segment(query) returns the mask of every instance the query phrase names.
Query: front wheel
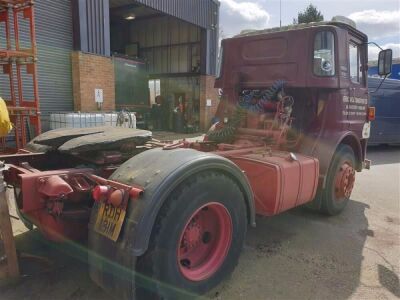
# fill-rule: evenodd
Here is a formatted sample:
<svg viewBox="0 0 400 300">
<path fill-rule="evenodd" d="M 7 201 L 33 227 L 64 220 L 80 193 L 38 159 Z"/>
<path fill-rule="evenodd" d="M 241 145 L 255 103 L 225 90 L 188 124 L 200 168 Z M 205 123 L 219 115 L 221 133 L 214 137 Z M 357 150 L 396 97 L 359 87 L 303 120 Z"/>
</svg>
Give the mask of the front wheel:
<svg viewBox="0 0 400 300">
<path fill-rule="evenodd" d="M 231 273 L 236 265 L 244 243 L 247 225 L 247 218 L 245 201 L 242 193 L 237 184 L 228 177 L 222 174 L 210 172 L 198 175 L 182 185 L 173 193 L 164 206 L 156 222 L 152 235 L 149 250 L 138 262 L 138 270 L 141 275 L 136 281 L 140 287 L 138 296 L 149 298 L 149 293 L 168 299 L 178 299 L 203 294 L 213 288 Z"/>
<path fill-rule="evenodd" d="M 321 191 L 322 200 L 321 211 L 326 214 L 331 215 L 336 215 L 342 212 L 348 204 L 355 182 L 355 177 L 356 173 L 355 169 L 356 162 L 354 152 L 350 146 L 346 145 L 340 145 L 333 158 L 328 174 L 326 188 Z"/>
</svg>

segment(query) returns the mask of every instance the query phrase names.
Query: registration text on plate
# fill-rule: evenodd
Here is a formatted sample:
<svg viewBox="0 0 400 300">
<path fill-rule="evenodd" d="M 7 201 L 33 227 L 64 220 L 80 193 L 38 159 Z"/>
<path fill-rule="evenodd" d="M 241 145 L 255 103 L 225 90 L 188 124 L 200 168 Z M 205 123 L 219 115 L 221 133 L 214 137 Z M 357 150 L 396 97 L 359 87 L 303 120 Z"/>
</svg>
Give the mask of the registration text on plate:
<svg viewBox="0 0 400 300">
<path fill-rule="evenodd" d="M 100 234 L 116 242 L 119 236 L 126 214 L 126 210 L 122 208 L 117 208 L 110 204 L 102 203 L 99 209 L 95 226 L 95 231 Z"/>
</svg>

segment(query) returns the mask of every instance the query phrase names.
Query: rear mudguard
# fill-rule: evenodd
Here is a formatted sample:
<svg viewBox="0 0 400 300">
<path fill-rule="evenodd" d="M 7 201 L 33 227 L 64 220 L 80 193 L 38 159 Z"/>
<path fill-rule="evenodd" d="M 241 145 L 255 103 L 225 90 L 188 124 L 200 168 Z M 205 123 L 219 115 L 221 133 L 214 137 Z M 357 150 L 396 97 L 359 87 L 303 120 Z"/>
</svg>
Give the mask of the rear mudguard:
<svg viewBox="0 0 400 300">
<path fill-rule="evenodd" d="M 144 195 L 138 200 L 130 201 L 126 219 L 119 238 L 116 243 L 101 236 L 93 230 L 98 207 L 94 206 L 89 226 L 89 260 L 91 277 L 99 285 L 113 293 L 117 293 L 124 298 L 129 298 L 129 295 L 120 295 L 120 292 L 134 289 L 133 276 L 137 257 L 143 255 L 147 250 L 153 227 L 159 212 L 168 197 L 175 188 L 191 176 L 204 171 L 217 171 L 225 174 L 234 180 L 240 188 L 246 200 L 250 225 L 255 226 L 255 209 L 251 187 L 244 173 L 231 161 L 214 154 L 201 152 L 190 149 L 179 149 L 171 150 L 154 149 L 145 152 L 134 157 L 121 166 L 109 179 L 130 185 L 134 184 L 144 187 Z"/>
<path fill-rule="evenodd" d="M 169 150 L 155 149 L 144 153 L 133 158 L 121 166 L 111 177 L 110 179 L 130 185 L 135 184 L 144 187 L 145 191 L 144 195 L 137 206 L 131 208 L 128 215 L 129 221 L 136 223 L 133 246 L 134 255 L 139 256 L 143 255 L 147 249 L 152 229 L 160 209 L 172 191 L 186 179 L 195 174 L 204 171 L 217 171 L 225 174 L 233 179 L 238 185 L 242 191 L 247 203 L 249 219 L 251 225 L 255 225 L 255 211 L 253 199 L 253 194 L 249 183 L 246 177 L 239 167 L 229 160 L 213 154 L 201 152 L 190 149 L 181 149 Z"/>
</svg>

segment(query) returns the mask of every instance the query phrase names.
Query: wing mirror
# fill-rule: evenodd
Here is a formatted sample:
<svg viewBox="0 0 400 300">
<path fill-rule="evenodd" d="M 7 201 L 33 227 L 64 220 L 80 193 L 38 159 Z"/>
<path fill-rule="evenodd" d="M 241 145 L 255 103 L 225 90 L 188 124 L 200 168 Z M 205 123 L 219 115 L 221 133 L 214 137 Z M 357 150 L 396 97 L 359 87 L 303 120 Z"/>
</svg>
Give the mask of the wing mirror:
<svg viewBox="0 0 400 300">
<path fill-rule="evenodd" d="M 379 52 L 378 65 L 378 74 L 381 76 L 385 76 L 389 75 L 392 71 L 392 49 L 387 49 Z"/>
</svg>

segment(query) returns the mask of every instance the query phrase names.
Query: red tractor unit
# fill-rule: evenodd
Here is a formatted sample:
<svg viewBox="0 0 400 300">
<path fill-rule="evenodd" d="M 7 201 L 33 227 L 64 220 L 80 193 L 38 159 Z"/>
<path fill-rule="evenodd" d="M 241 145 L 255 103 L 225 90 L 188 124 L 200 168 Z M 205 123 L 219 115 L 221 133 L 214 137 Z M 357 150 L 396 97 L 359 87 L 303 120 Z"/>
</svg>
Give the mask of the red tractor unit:
<svg viewBox="0 0 400 300">
<path fill-rule="evenodd" d="M 304 204 L 327 215 L 337 215 L 346 207 L 356 180 L 356 173 L 371 165 L 365 155 L 373 109 L 368 107 L 367 73 L 368 43 L 367 36 L 345 22 L 333 21 L 244 33 L 223 41 L 217 85 L 222 95 L 214 124 L 203 140 L 195 142 L 184 141 L 167 144 L 153 140 L 149 131 L 118 128 L 61 129 L 48 132 L 36 138 L 19 154 L 0 158 L 8 163 L 4 174 L 7 184 L 14 187 L 16 204 L 21 218 L 28 227 L 36 226 L 50 240 L 60 242 L 67 240 L 88 240 L 88 252 L 91 278 L 110 293 L 124 299 L 143 298 L 153 295 L 168 299 L 184 298 L 205 293 L 218 284 L 234 270 L 245 241 L 247 226 L 256 226 L 256 215 L 273 216 Z M 379 62 L 381 76 L 391 71 L 391 50 L 382 50 Z"/>
</svg>

